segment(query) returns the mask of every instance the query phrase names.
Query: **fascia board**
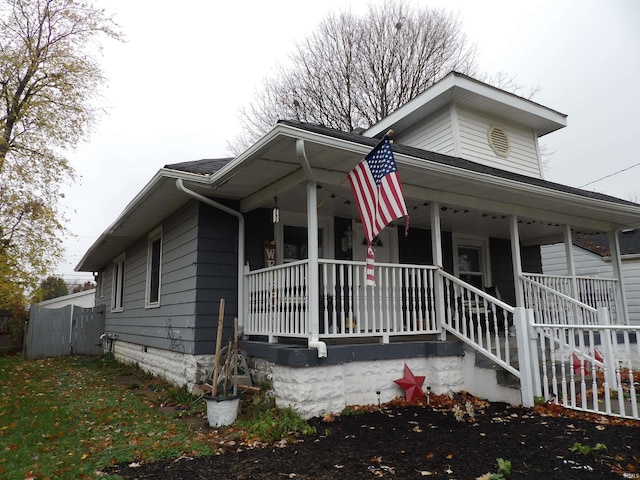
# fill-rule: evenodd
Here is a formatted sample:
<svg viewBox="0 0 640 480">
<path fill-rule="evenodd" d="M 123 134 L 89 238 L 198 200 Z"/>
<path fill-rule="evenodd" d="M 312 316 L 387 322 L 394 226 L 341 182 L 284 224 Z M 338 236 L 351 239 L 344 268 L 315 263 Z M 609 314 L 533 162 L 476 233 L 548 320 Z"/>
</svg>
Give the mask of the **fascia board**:
<svg viewBox="0 0 640 480">
<path fill-rule="evenodd" d="M 363 132 L 363 136 L 374 137 L 387 130 L 404 118 L 410 116 L 431 102 L 436 102 L 442 96 L 450 90 L 451 94 L 446 102 L 455 102 L 455 89 L 458 88 L 493 101 L 510 107 L 557 124 L 559 128 L 567 126 L 566 115 L 522 97 L 455 73 L 451 73 L 416 97 L 379 122 Z"/>
<path fill-rule="evenodd" d="M 339 149 L 348 150 L 355 154 L 361 154 L 363 157 L 371 151 L 372 145 L 366 145 L 313 132 L 287 125 L 279 124 L 263 137 L 254 145 L 224 167 L 210 176 L 206 182 L 210 184 L 215 188 L 225 183 L 254 161 L 258 152 L 269 145 L 273 140 L 279 137 L 285 137 L 307 141 L 320 145 Z"/>
<path fill-rule="evenodd" d="M 169 179 L 174 180 L 180 178 L 186 181 L 198 183 L 202 183 L 206 182 L 207 177 L 201 175 L 161 168 L 133 199 L 129 202 L 111 225 L 100 235 L 83 256 L 74 269 L 76 271 L 81 271 L 83 265 L 87 260 L 117 229 L 131 214 L 134 211 L 153 193 L 165 179 Z"/>
</svg>

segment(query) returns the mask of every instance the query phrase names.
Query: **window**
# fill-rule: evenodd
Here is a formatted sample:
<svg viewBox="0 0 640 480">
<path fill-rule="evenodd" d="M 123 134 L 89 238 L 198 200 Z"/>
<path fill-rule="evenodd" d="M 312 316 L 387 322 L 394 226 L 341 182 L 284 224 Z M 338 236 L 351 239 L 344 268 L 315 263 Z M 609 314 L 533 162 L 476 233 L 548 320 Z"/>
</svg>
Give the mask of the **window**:
<svg viewBox="0 0 640 480">
<path fill-rule="evenodd" d="M 125 253 L 113 260 L 113 269 L 112 292 L 112 299 L 111 308 L 112 312 L 116 312 L 123 311 L 124 303 L 124 292 L 125 270 Z"/>
<path fill-rule="evenodd" d="M 462 280 L 479 288 L 483 288 L 483 272 L 481 259 L 482 257 L 481 247 L 463 246 L 458 246 L 458 264 L 459 278 Z"/>
<path fill-rule="evenodd" d="M 284 262 L 289 262 L 297 260 L 307 259 L 308 255 L 307 250 L 308 246 L 307 233 L 307 228 L 303 227 L 284 225 L 283 228 L 283 242 L 284 240 L 283 250 Z M 318 257 L 322 259 L 322 246 L 323 230 L 319 227 L 318 234 Z"/>
<path fill-rule="evenodd" d="M 455 268 L 455 274 L 459 279 L 476 287 L 481 289 L 491 284 L 488 250 L 487 245 L 488 243 L 486 239 L 478 237 L 456 237 L 454 240 L 454 249 L 456 256 L 454 268 Z"/>
<path fill-rule="evenodd" d="M 274 225 L 274 240 L 276 241 L 277 257 L 278 264 L 280 264 L 308 258 L 307 221 L 306 215 L 298 213 L 283 210 L 281 213 L 281 222 Z M 318 216 L 318 258 L 333 258 L 334 251 L 333 238 L 333 218 L 326 216 Z"/>
<path fill-rule="evenodd" d="M 162 229 L 160 228 L 150 233 L 148 240 L 147 270 L 146 299 L 145 305 L 147 308 L 158 307 L 160 303 L 161 269 L 162 247 Z"/>
</svg>

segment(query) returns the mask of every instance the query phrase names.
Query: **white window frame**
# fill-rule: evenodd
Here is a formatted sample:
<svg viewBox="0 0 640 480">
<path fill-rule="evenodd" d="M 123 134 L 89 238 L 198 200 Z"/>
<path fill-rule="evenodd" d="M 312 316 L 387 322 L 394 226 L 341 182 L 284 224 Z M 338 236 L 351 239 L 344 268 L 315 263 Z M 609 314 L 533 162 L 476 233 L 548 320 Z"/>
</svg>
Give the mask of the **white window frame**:
<svg viewBox="0 0 640 480">
<path fill-rule="evenodd" d="M 112 272 L 111 312 L 122 312 L 124 309 L 124 289 L 125 279 L 126 257 L 126 253 L 124 253 L 113 259 Z"/>
<path fill-rule="evenodd" d="M 158 227 L 149 234 L 147 248 L 147 264 L 145 296 L 145 308 L 156 308 L 160 307 L 162 270 L 163 244 L 163 231 L 162 227 Z M 159 240 L 158 263 L 157 273 L 152 270 L 153 260 L 153 244 Z M 157 299 L 154 301 L 151 300 L 152 296 L 152 276 L 157 275 Z"/>
<path fill-rule="evenodd" d="M 104 268 L 99 271 L 99 272 L 97 276 L 97 286 L 96 284 L 97 292 L 97 298 L 104 298 L 104 290 L 106 275 L 105 269 Z"/>
<path fill-rule="evenodd" d="M 459 247 L 466 247 L 479 248 L 481 257 L 480 260 L 480 264 L 482 269 L 482 288 L 493 285 L 491 275 L 489 244 L 489 238 L 487 237 L 471 235 L 463 235 L 453 234 L 454 275 L 458 278 L 460 278 L 458 255 L 458 251 Z"/>
</svg>

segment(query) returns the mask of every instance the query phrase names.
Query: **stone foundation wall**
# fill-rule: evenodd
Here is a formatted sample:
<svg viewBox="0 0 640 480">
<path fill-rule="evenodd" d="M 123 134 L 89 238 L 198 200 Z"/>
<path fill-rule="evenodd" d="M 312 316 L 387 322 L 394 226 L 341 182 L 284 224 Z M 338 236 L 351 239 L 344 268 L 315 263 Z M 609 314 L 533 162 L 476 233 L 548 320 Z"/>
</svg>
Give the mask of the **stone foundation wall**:
<svg viewBox="0 0 640 480">
<path fill-rule="evenodd" d="M 297 368 L 273 364 L 263 360 L 252 362 L 252 376 L 257 381 L 266 380 L 272 383 L 277 406 L 281 407 L 290 406 L 296 409 L 304 418 L 308 418 L 330 412 L 340 412 L 345 406 L 384 403 L 404 394 L 403 390 L 394 383 L 395 379 L 403 378 L 405 362 L 416 376 L 425 376 L 424 389 L 429 385 L 433 393 L 442 394 L 450 390 L 459 391 L 464 385 L 462 356 L 451 356 L 449 357 L 426 357 L 418 358 L 353 362 L 337 365 Z"/>
<path fill-rule="evenodd" d="M 172 351 L 143 346 L 120 341 L 116 341 L 113 348 L 114 358 L 120 362 L 137 365 L 143 370 L 153 375 L 164 379 L 170 383 L 179 386 L 186 385 L 190 392 L 194 385 L 204 383 L 207 377 L 213 369 L 214 359 L 213 355 L 194 356 Z"/>
</svg>

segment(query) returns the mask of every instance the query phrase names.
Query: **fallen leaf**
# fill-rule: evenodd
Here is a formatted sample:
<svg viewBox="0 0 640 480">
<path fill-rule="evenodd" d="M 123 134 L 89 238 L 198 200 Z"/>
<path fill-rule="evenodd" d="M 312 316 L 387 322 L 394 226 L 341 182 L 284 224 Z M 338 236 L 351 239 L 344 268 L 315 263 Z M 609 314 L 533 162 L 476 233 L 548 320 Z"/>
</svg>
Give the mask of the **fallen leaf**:
<svg viewBox="0 0 640 480">
<path fill-rule="evenodd" d="M 446 456 L 446 459 L 453 459 L 454 455 L 452 454 L 450 454 Z"/>
</svg>

